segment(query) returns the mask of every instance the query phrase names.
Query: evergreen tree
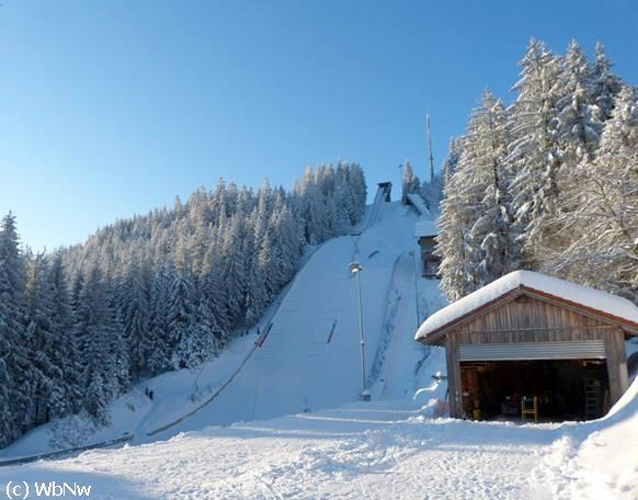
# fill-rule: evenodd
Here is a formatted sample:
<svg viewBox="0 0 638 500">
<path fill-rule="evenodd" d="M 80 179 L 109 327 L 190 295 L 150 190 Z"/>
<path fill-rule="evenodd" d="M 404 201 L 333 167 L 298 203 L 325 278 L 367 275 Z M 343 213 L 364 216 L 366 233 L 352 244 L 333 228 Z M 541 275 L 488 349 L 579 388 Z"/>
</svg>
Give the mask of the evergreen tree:
<svg viewBox="0 0 638 500">
<path fill-rule="evenodd" d="M 39 423 L 48 421 L 52 413 L 58 415 L 63 414 L 66 406 L 62 366 L 54 361 L 59 342 L 59 338 L 52 322 L 53 316 L 53 292 L 50 281 L 48 264 L 43 255 L 39 254 L 29 259 L 25 294 L 27 310 L 26 321 L 27 326 L 25 338 L 28 342 L 28 350 L 30 357 L 31 372 L 29 376 L 32 393 L 28 395 L 31 401 L 32 414 L 27 421 L 33 423 Z"/>
<path fill-rule="evenodd" d="M 599 42 L 596 46 L 595 61 L 591 71 L 591 84 L 593 87 L 593 93 L 595 97 L 599 115 L 597 122 L 599 126 L 598 134 L 602 133 L 603 126 L 606 121 L 611 118 L 615 99 L 623 87 L 622 80 L 611 72 L 612 65 L 605 52 L 604 46 Z"/>
<path fill-rule="evenodd" d="M 176 272 L 170 290 L 169 315 L 169 345 L 173 350 L 171 361 L 173 367 L 177 369 L 191 366 L 189 349 L 192 339 L 195 335 L 196 323 L 196 315 L 193 286 L 185 271 L 181 270 Z"/>
<path fill-rule="evenodd" d="M 545 236 L 546 220 L 554 214 L 557 208 L 558 184 L 559 172 L 562 165 L 562 155 L 556 123 L 560 100 L 564 94 L 560 79 L 562 64 L 561 58 L 550 52 L 543 42 L 532 40 L 526 55 L 520 64 L 522 71 L 522 78 L 513 88 L 520 94 L 511 111 L 508 127 L 512 135 L 509 150 L 508 161 L 514 177 L 511 187 L 514 220 L 523 251 L 523 267 L 538 268 L 533 249 L 538 247 Z"/>
<path fill-rule="evenodd" d="M 408 194 L 416 193 L 420 195 L 421 189 L 421 183 L 420 179 L 416 175 L 413 170 L 411 164 L 409 160 L 405 160 L 402 170 L 403 170 L 402 189 L 402 199 L 405 204 Z"/>
<path fill-rule="evenodd" d="M 494 98 L 490 92 L 486 91 L 483 96 L 481 105 L 472 116 L 464 145 L 464 153 L 459 161 L 457 173 L 461 176 L 461 197 L 466 206 L 471 212 L 469 231 L 466 235 L 467 252 L 470 258 L 469 266 L 472 277 L 471 281 L 477 287 L 481 287 L 517 268 L 519 261 L 517 247 L 510 229 L 512 221 L 508 189 L 511 179 L 506 163 L 509 134 L 507 127 L 507 114 L 501 101 Z"/>
<path fill-rule="evenodd" d="M 162 264 L 155 273 L 152 284 L 149 305 L 150 312 L 149 321 L 149 329 L 150 333 L 149 338 L 151 342 L 145 362 L 145 366 L 151 376 L 159 373 L 170 366 L 170 359 L 171 357 L 168 346 L 169 330 L 170 332 L 169 322 L 170 284 L 172 280 L 171 268 L 169 264 Z"/>
<path fill-rule="evenodd" d="M 28 422 L 33 402 L 28 397 L 32 393 L 31 384 L 33 375 L 28 343 L 24 341 L 26 336 L 24 321 L 26 312 L 24 299 L 25 281 L 25 263 L 19 247 L 19 239 L 13 214 L 10 213 L 4 217 L 0 226 L 0 357 L 3 361 L 3 372 L 0 376 L 11 382 L 8 392 L 10 402 L 8 416 L 6 425 L 12 429 L 11 440 L 19 435 L 24 422 Z"/>
<path fill-rule="evenodd" d="M 638 91 L 626 86 L 617 96 L 611 118 L 606 123 L 596 159 L 585 163 L 579 174 L 578 181 L 573 183 L 565 196 L 567 208 L 558 221 L 561 226 L 569 228 L 571 242 L 562 252 L 548 263 L 547 269 L 589 286 L 602 287 L 613 293 L 623 295 L 638 303 L 638 100 Z"/>
<path fill-rule="evenodd" d="M 97 267 L 93 267 L 81 284 L 78 292 L 77 305 L 74 312 L 73 325 L 82 367 L 80 382 L 85 390 L 83 397 L 83 405 L 87 412 L 99 422 L 104 422 L 107 418 L 107 414 L 103 411 L 110 396 L 117 392 L 113 386 L 114 381 L 111 376 L 111 367 L 115 360 L 111 356 L 109 341 L 110 327 L 110 313 L 107 301 L 105 285 L 100 272 Z"/>
<path fill-rule="evenodd" d="M 53 335 L 56 341 L 50 360 L 61 369 L 62 379 L 58 381 L 59 387 L 64 395 L 64 405 L 52 405 L 52 417 L 62 416 L 74 411 L 79 403 L 81 392 L 79 386 L 80 371 L 79 356 L 73 333 L 69 291 L 65 268 L 61 256 L 58 252 L 51 258 L 50 270 L 48 278 L 51 294 L 51 314 L 50 318 Z"/>
<path fill-rule="evenodd" d="M 131 377 L 134 382 L 138 380 L 145 366 L 145 362 L 155 348 L 154 341 L 151 337 L 149 324 L 150 308 L 149 303 L 150 283 L 149 270 L 143 262 L 132 261 L 129 265 L 123 283 L 123 290 L 121 307 L 124 327 L 124 337 L 126 341 L 129 355 Z"/>
<path fill-rule="evenodd" d="M 233 332 L 257 322 L 274 297 L 294 276 L 306 244 L 320 244 L 332 236 L 346 233 L 364 214 L 366 197 L 365 177 L 359 165 L 339 162 L 336 169 L 329 165 L 310 168 L 291 194 L 280 187 L 272 188 L 266 179 L 256 195 L 253 190 L 220 180 L 213 193 L 201 187 L 184 203 L 177 197 L 174 207 L 154 210 L 147 215 L 120 220 L 92 234 L 85 244 L 60 249 L 48 258 L 29 256 L 26 269 L 12 215 L 5 217 L 0 233 L 0 402 L 9 401 L 0 414 L 0 447 L 18 437 L 26 428 L 45 420 L 84 411 L 101 424 L 108 421 L 108 403 L 142 377 L 173 368 L 191 367 L 208 359 L 227 344 Z"/>
</svg>

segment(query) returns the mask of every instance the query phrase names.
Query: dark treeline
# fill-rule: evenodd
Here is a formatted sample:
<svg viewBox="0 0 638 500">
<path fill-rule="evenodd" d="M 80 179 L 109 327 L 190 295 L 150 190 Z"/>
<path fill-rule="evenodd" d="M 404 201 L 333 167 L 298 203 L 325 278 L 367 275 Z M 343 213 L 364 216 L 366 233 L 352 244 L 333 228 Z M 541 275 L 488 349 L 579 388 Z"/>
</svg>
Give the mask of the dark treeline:
<svg viewBox="0 0 638 500">
<path fill-rule="evenodd" d="M 265 183 L 256 193 L 251 189 L 226 183 L 221 179 L 214 190 L 198 189 L 185 204 L 177 200 L 174 209 L 158 209 L 147 215 L 123 220 L 97 231 L 85 244 L 61 249 L 49 255 L 36 255 L 21 247 L 13 214 L 4 217 L 0 231 L 0 448 L 42 422 L 81 412 L 102 423 L 108 421 L 107 403 L 142 378 L 170 370 L 195 366 L 217 354 L 236 332 L 246 330 L 256 323 L 281 288 L 295 276 L 304 248 L 346 233 L 365 211 L 366 188 L 363 170 L 356 164 L 341 164 L 308 170 L 290 193 Z"/>
<path fill-rule="evenodd" d="M 438 250 L 443 259 L 441 267 L 442 287 L 449 299 L 456 300 L 512 270 L 523 268 L 545 272 L 624 296 L 638 303 L 638 92 L 611 71 L 611 64 L 601 45 L 596 46 L 595 59 L 589 60 L 576 42 L 571 43 L 564 56 L 551 52 L 544 43 L 532 40 L 521 64 L 521 79 L 512 87 L 517 97 L 510 107 L 487 91 L 469 119 L 466 135 L 453 142 L 445 175 L 445 197 L 442 201 Z"/>
</svg>

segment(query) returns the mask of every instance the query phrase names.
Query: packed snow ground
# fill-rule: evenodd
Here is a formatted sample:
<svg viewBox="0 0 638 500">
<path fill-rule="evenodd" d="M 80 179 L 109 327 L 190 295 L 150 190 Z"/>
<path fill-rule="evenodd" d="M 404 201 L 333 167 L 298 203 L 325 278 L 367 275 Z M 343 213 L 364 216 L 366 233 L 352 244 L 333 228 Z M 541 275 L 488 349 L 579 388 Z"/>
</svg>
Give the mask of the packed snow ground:
<svg viewBox="0 0 638 500">
<path fill-rule="evenodd" d="M 198 369 L 168 373 L 146 382 L 112 404 L 112 426 L 96 430 L 79 418 L 43 426 L 1 452 L 0 459 L 45 452 L 60 446 L 87 444 L 134 432 L 134 445 L 112 450 L 95 450 L 67 459 L 0 469 L 0 495 L 9 481 L 65 481 L 93 485 L 92 498 L 590 498 L 636 498 L 638 479 L 638 403 L 636 382 L 611 417 L 597 422 L 516 426 L 510 423 L 484 423 L 431 418 L 440 410 L 435 401 L 445 397 L 446 386 L 432 378 L 445 370 L 443 350 L 423 348 L 412 339 L 420 321 L 446 304 L 434 282 L 417 278 L 418 247 L 413 235 L 416 216 L 408 207 L 383 203 L 353 235 L 331 240 L 317 249 L 259 326 L 262 330 L 272 323 L 271 332 L 226 390 L 191 418 L 153 437 L 147 434 L 195 408 L 225 382 L 254 348 L 256 333 L 237 338 L 225 353 Z M 357 402 L 361 389 L 355 282 L 348 269 L 349 262 L 361 261 L 366 333 L 367 379 L 373 398 L 372 403 Z M 152 402 L 145 394 L 146 387 L 155 393 Z"/>
<path fill-rule="evenodd" d="M 420 408 L 406 400 L 399 402 L 352 403 L 337 409 L 292 415 L 268 421 L 255 421 L 178 435 L 167 441 L 112 450 L 96 450 L 68 459 L 0 469 L 0 483 L 23 481 L 33 485 L 36 481 L 74 482 L 93 487 L 91 498 L 109 499 L 298 498 L 376 498 L 551 499 L 635 499 L 638 492 L 638 472 L 636 432 L 638 425 L 638 382 L 634 384 L 614 415 L 600 421 L 581 424 L 546 424 L 517 426 L 511 423 L 461 421 L 447 418 L 433 419 L 422 417 Z"/>
</svg>

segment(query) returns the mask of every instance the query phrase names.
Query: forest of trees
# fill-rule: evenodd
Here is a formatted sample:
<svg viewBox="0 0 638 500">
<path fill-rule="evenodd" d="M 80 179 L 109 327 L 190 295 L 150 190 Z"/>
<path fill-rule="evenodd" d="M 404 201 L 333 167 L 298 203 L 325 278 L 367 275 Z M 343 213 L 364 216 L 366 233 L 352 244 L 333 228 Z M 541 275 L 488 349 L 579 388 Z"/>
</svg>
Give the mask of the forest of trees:
<svg viewBox="0 0 638 500">
<path fill-rule="evenodd" d="M 443 290 L 450 300 L 456 300 L 515 269 L 537 270 L 620 295 L 638 303 L 638 90 L 625 83 L 611 71 L 612 65 L 600 43 L 596 48 L 594 60 L 589 60 L 576 41 L 570 44 L 564 56 L 552 53 L 542 41 L 532 40 L 521 64 L 521 79 L 512 87 L 517 97 L 512 105 L 507 106 L 488 91 L 483 94 L 479 107 L 472 112 L 465 136 L 453 142 L 445 174 L 445 184 L 439 226 L 438 252 L 442 258 L 441 273 Z"/>
<path fill-rule="evenodd" d="M 349 231 L 365 211 L 366 187 L 363 171 L 357 164 L 341 164 L 308 169 L 290 193 L 265 181 L 257 192 L 220 181 L 212 192 L 200 187 L 185 204 L 177 200 L 173 209 L 158 209 L 147 215 L 119 221 L 94 233 L 86 243 L 41 256 L 21 247 L 14 215 L 5 215 L 0 227 L 0 448 L 36 425 L 68 414 L 83 413 L 101 424 L 108 420 L 107 403 L 141 379 L 170 370 L 195 366 L 216 355 L 237 332 L 243 332 L 256 323 L 277 293 L 296 273 L 304 248 Z"/>
</svg>

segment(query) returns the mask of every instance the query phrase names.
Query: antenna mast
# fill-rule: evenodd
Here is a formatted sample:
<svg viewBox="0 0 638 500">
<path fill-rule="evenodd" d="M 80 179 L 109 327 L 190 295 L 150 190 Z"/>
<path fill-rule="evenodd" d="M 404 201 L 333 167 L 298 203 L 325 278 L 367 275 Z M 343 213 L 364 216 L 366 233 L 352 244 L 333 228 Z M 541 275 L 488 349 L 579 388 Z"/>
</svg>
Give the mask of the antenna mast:
<svg viewBox="0 0 638 500">
<path fill-rule="evenodd" d="M 434 159 L 432 149 L 431 131 L 430 122 L 430 116 L 426 110 L 426 129 L 428 145 L 429 158 L 430 168 L 430 183 L 432 183 L 434 178 Z"/>
</svg>

